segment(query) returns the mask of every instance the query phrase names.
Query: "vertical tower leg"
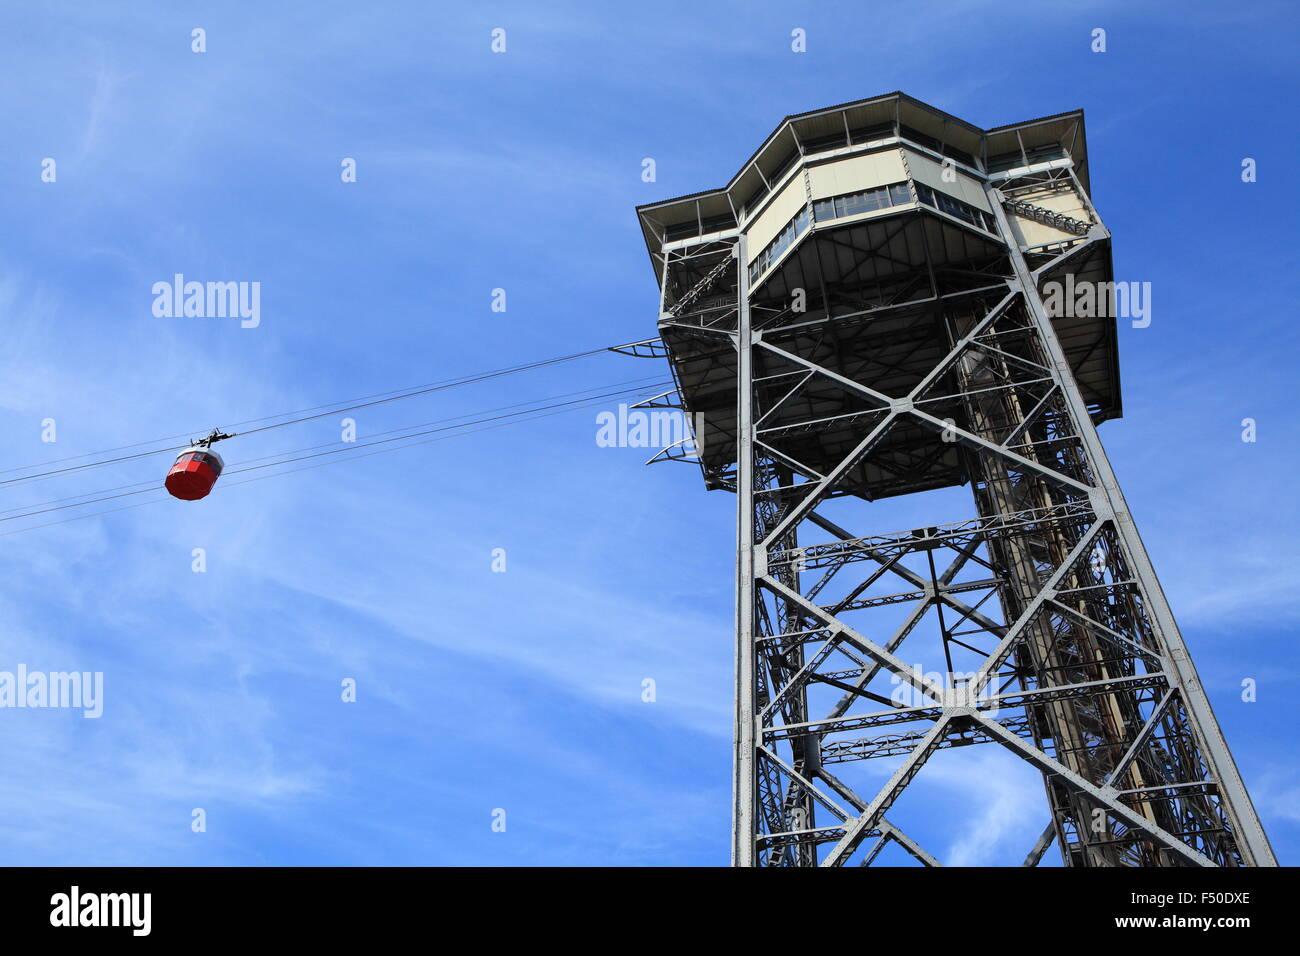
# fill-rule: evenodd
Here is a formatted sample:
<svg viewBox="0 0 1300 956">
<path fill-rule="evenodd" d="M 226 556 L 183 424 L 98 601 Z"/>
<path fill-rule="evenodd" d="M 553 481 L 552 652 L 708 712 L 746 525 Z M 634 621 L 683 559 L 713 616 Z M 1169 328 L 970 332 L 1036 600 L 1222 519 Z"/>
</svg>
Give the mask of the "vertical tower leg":
<svg viewBox="0 0 1300 956">
<path fill-rule="evenodd" d="M 734 247 L 738 282 L 736 346 L 738 383 L 737 400 L 738 455 L 736 476 L 737 514 L 736 656 L 732 860 L 734 866 L 754 866 L 755 848 L 753 836 L 756 829 L 756 781 L 755 777 L 756 699 L 754 568 L 755 515 L 754 506 L 752 334 L 745 269 L 745 241 L 742 236 Z"/>
</svg>

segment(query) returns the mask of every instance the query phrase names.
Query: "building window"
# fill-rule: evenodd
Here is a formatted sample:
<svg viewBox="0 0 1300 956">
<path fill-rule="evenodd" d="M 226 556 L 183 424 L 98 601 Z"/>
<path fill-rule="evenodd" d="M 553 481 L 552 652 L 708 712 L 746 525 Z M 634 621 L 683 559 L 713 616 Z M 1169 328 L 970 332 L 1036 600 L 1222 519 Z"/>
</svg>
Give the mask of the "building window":
<svg viewBox="0 0 1300 956">
<path fill-rule="evenodd" d="M 803 142 L 804 154 L 812 154 L 843 148 L 847 145 L 845 132 L 838 132 L 829 135 L 808 139 Z"/>
<path fill-rule="evenodd" d="M 811 221 L 806 205 L 792 219 L 754 261 L 749 268 L 749 278 L 752 283 L 772 265 L 794 242 L 797 237 L 809 226 Z"/>
<path fill-rule="evenodd" d="M 1014 168 L 1067 158 L 1065 151 L 1059 143 L 1053 143 L 1031 148 L 1024 153 L 1016 152 L 1002 154 L 988 158 L 987 171 L 991 173 L 1002 172 Z"/>
<path fill-rule="evenodd" d="M 728 213 L 716 216 L 703 218 L 702 225 L 697 219 L 664 227 L 664 242 L 670 242 L 734 228 L 737 224 L 735 217 Z"/>
<path fill-rule="evenodd" d="M 923 183 L 916 182 L 918 197 L 923 203 L 992 233 L 997 234 L 996 222 L 992 216 L 977 208 L 931 188 Z"/>
<path fill-rule="evenodd" d="M 791 153 L 782 161 L 774 172 L 765 175 L 769 182 L 774 184 L 779 182 L 785 175 L 800 159 L 802 154 L 796 150 Z"/>
<path fill-rule="evenodd" d="M 898 183 L 818 201 L 814 203 L 814 217 L 819 222 L 878 210 L 911 202 L 910 194 L 905 182 Z"/>
<path fill-rule="evenodd" d="M 906 125 L 900 125 L 900 135 L 904 138 L 912 142 L 927 147 L 937 152 L 942 148 L 939 140 Z"/>
<path fill-rule="evenodd" d="M 813 202 L 811 218 L 807 206 L 800 210 L 753 262 L 749 269 L 750 283 L 756 282 L 812 222 L 824 222 L 911 203 L 912 197 L 906 181 L 820 200 Z M 917 194 L 922 202 L 997 235 L 996 225 L 992 216 L 977 208 L 917 182 Z"/>
<path fill-rule="evenodd" d="M 975 169 L 976 165 L 974 157 L 969 153 L 949 144 L 943 143 L 936 139 L 903 124 L 900 128 L 900 133 L 903 138 Z"/>
<path fill-rule="evenodd" d="M 854 145 L 891 138 L 896 135 L 893 123 L 885 123 L 869 127 L 850 129 L 850 142 Z"/>
</svg>

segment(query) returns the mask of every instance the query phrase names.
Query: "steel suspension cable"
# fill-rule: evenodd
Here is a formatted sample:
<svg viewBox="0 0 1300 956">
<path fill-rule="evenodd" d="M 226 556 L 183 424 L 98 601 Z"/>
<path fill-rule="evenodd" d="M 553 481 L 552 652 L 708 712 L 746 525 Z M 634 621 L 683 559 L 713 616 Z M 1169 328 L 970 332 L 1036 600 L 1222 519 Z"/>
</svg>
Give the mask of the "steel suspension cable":
<svg viewBox="0 0 1300 956">
<path fill-rule="evenodd" d="M 337 402 L 245 420 L 226 427 L 234 428 L 282 417 L 326 409 L 317 413 L 254 428 L 237 434 L 248 435 L 317 419 L 339 413 L 411 398 L 533 370 L 565 363 L 618 349 L 623 346 L 608 346 L 457 378 L 441 380 L 423 385 L 340 401 L 353 403 L 339 406 Z M 183 450 L 187 444 L 151 449 L 147 451 L 0 480 L 0 487 L 25 483 L 64 474 L 138 459 L 166 452 Z M 182 435 L 135 443 L 95 452 L 0 470 L 2 474 L 71 461 L 183 437 Z"/>
<path fill-rule="evenodd" d="M 668 381 L 651 381 L 659 376 L 648 376 L 607 384 L 476 411 L 373 433 L 373 438 L 452 422 L 479 415 L 531 406 L 577 395 L 583 395 L 601 390 L 627 386 L 628 394 L 670 385 Z M 1 516 L 32 508 L 37 508 L 130 489 L 140 488 L 146 491 L 160 487 L 156 480 L 131 483 L 24 505 L 0 511 Z M 339 442 L 330 442 L 234 462 L 234 465 L 242 465 L 335 446 Z M 75 507 L 93 502 L 86 501 L 68 507 Z"/>
<path fill-rule="evenodd" d="M 350 453 L 358 449 L 372 447 L 448 431 L 455 431 L 473 425 L 512 419 L 530 420 L 520 417 L 557 409 L 565 410 L 597 403 L 611 397 L 626 396 L 633 394 L 650 394 L 650 390 L 645 388 L 638 389 L 622 389 L 598 395 L 521 410 L 479 419 L 455 425 L 447 425 L 414 432 L 410 434 L 354 444 L 350 444 L 346 447 L 247 467 L 228 470 L 222 473 L 229 475 L 239 474 L 330 455 Z M 103 502 L 146 493 L 157 489 L 157 484 L 148 487 L 68 504 L 54 504 L 48 507 L 0 517 L 0 522 L 6 522 L 34 516 Z M 409 426 L 417 429 L 423 426 Z M 294 451 L 281 454 L 295 454 Z M 412 445 L 421 443 L 412 441 Z M 409 429 L 396 429 L 400 431 Z M 127 488 L 133 486 L 121 486 Z M 311 449 L 300 449 L 306 451 Z"/>
</svg>

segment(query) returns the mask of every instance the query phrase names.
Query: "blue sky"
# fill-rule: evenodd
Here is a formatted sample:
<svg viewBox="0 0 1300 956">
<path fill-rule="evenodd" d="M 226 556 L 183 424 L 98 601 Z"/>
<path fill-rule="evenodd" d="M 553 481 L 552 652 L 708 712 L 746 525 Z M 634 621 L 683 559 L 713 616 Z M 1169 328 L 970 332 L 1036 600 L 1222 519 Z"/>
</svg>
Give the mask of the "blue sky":
<svg viewBox="0 0 1300 956">
<path fill-rule="evenodd" d="M 1114 234 L 1116 278 L 1153 283 L 1152 326 L 1119 329 L 1126 417 L 1101 429 L 1144 537 L 1280 859 L 1300 860 L 1300 773 L 1294 760 L 1300 583 L 1297 562 L 1294 267 L 1296 26 L 1289 4 L 756 3 L 376 5 L 320 2 L 286 10 L 255 4 L 8 5 L 0 16 L 0 216 L 7 225 L 0 243 L 0 469 L 13 467 L 654 335 L 656 292 L 633 206 L 722 184 L 784 115 L 899 89 L 985 127 L 1082 107 L 1087 115 L 1094 202 Z M 592 409 L 244 485 L 228 482 L 198 505 L 167 501 L 0 537 L 0 669 L 104 671 L 104 717 L 65 710 L 0 710 L 0 862 L 35 864 L 719 864 L 727 860 L 730 764 L 733 502 L 682 465 L 641 466 L 646 450 L 599 448 Z M 1043 824 L 1041 786 L 989 748 L 969 748 L 936 773 L 910 832 L 946 863 L 1017 863 Z M 355 413 L 360 440 L 391 428 L 661 373 L 656 362 L 609 356 Z M 153 316 L 151 286 L 174 275 L 262 283 L 261 324 Z M 164 456 L 1 490 L 2 509 L 162 477 Z M 339 439 L 336 417 L 226 443 L 228 463 Z M 874 531 L 913 526 L 906 501 Z M 1258 183 L 1240 182 L 1242 158 L 1258 160 Z M 78 513 L 0 523 L 0 533 Z M 1107 29 L 1108 52 L 1089 52 L 1093 28 Z M 358 182 L 340 182 L 342 158 L 357 159 Z M 1258 680 L 1258 702 L 1239 700 L 1242 679 Z M 190 52 L 192 28 L 207 30 L 207 53 Z M 793 28 L 807 30 L 808 53 L 790 52 Z M 507 53 L 489 52 L 494 27 L 507 30 Z M 490 311 L 491 289 L 507 289 L 507 312 Z M 1257 442 L 1239 440 L 1244 417 L 1258 421 Z M 345 677 L 357 680 L 357 703 L 339 701 Z M 506 549 L 507 573 L 491 572 L 492 549 Z M 641 181 L 642 158 L 656 159 L 657 182 Z M 40 181 L 44 158 L 57 160 L 57 182 Z M 191 832 L 193 808 L 207 811 L 207 832 Z M 40 441 L 45 418 L 56 420 L 57 443 Z M 493 809 L 506 809 L 506 833 L 491 831 Z M 208 571 L 191 571 L 191 550 L 202 547 Z M 644 678 L 656 680 L 657 701 L 641 701 Z"/>
</svg>

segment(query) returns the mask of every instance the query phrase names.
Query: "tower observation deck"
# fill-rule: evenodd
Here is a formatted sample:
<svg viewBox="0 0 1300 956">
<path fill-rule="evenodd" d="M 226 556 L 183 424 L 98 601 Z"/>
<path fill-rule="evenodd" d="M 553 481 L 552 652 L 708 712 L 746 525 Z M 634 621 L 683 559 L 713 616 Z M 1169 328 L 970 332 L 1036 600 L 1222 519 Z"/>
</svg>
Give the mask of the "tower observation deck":
<svg viewBox="0 0 1300 956">
<path fill-rule="evenodd" d="M 1122 413 L 1109 234 L 1091 202 L 1083 113 L 1079 111 L 984 130 L 898 92 L 785 118 L 726 186 L 637 209 L 661 293 L 658 329 L 673 371 L 678 403 L 695 421 L 695 445 L 669 453 L 698 463 L 707 487 L 735 492 L 738 510 L 733 862 L 738 865 L 865 865 L 897 856 L 933 866 L 941 862 L 908 832 L 908 789 L 953 748 L 995 743 L 1024 762 L 1045 789 L 1040 836 L 1026 845 L 1026 865 L 1036 865 L 1054 845 L 1067 866 L 1275 865 L 1275 860 L 1097 436 L 1096 425 Z M 971 490 L 968 516 L 894 533 L 876 519 L 884 499 L 923 493 L 947 509 L 961 485 Z"/>
</svg>

